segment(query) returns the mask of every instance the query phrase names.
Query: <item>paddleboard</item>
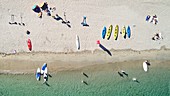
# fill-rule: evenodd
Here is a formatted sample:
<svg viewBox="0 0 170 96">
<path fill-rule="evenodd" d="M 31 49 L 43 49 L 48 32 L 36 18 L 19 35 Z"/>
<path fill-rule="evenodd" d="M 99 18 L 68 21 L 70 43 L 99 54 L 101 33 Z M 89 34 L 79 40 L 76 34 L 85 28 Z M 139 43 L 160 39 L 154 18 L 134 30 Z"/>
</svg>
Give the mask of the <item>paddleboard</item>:
<svg viewBox="0 0 170 96">
<path fill-rule="evenodd" d="M 146 17 L 146 21 L 148 22 L 151 16 L 149 15 L 147 16 Z"/>
<path fill-rule="evenodd" d="M 47 67 L 47 63 L 44 63 L 41 69 L 41 74 L 43 75 L 45 71 L 45 70 Z"/>
<path fill-rule="evenodd" d="M 143 68 L 146 73 L 148 70 L 148 66 L 146 62 L 143 62 Z"/>
<path fill-rule="evenodd" d="M 36 76 L 37 81 L 39 81 L 41 76 L 41 72 L 39 67 L 38 69 L 37 67 Z"/>
<path fill-rule="evenodd" d="M 32 44 L 30 39 L 29 38 L 27 42 L 28 48 L 31 52 L 32 48 Z"/>
<path fill-rule="evenodd" d="M 129 25 L 127 28 L 127 32 L 126 30 L 128 38 L 132 37 L 131 36 L 131 30 Z"/>
<path fill-rule="evenodd" d="M 79 37 L 80 36 L 76 35 L 76 44 L 77 50 L 80 50 L 80 42 Z"/>
<path fill-rule="evenodd" d="M 102 38 L 105 39 L 106 32 L 107 30 L 105 26 L 104 27 L 102 33 Z"/>
<path fill-rule="evenodd" d="M 126 37 L 126 28 L 127 27 L 123 26 L 122 31 L 122 35 L 125 40 Z"/>
<path fill-rule="evenodd" d="M 110 25 L 107 31 L 106 36 L 107 40 L 109 40 L 111 35 L 113 26 L 111 25 Z"/>
<path fill-rule="evenodd" d="M 48 77 L 47 70 L 47 66 L 44 71 L 44 76 L 43 74 L 44 78 L 44 82 L 48 81 Z"/>
<path fill-rule="evenodd" d="M 116 25 L 114 33 L 114 40 L 117 40 L 118 37 L 119 27 L 120 26 Z"/>
</svg>

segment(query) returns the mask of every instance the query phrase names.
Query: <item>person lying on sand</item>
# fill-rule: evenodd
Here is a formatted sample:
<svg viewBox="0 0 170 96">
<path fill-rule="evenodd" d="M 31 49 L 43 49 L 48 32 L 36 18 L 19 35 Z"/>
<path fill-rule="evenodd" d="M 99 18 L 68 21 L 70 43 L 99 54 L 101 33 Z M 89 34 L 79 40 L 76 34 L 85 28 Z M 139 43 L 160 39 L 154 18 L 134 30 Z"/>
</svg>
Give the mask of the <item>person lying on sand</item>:
<svg viewBox="0 0 170 96">
<path fill-rule="evenodd" d="M 163 36 L 162 38 L 161 33 L 156 33 L 152 38 L 152 40 L 158 40 L 163 39 Z"/>
</svg>

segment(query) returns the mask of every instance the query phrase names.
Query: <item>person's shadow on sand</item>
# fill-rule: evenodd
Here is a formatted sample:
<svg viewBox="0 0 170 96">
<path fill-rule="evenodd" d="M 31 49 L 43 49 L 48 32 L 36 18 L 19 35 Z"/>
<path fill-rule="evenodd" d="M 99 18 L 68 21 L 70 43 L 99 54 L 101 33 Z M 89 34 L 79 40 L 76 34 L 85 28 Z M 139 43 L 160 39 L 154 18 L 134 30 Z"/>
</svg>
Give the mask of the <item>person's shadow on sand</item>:
<svg viewBox="0 0 170 96">
<path fill-rule="evenodd" d="M 99 47 L 105 51 L 111 56 L 112 56 L 111 52 L 105 47 L 101 44 L 99 44 Z"/>
<path fill-rule="evenodd" d="M 60 21 L 61 19 L 62 23 L 62 24 L 66 24 L 70 29 L 71 27 L 71 25 L 69 23 L 71 22 L 66 20 L 64 22 L 63 18 L 61 18 L 57 13 L 56 16 L 52 16 L 55 20 Z"/>
</svg>

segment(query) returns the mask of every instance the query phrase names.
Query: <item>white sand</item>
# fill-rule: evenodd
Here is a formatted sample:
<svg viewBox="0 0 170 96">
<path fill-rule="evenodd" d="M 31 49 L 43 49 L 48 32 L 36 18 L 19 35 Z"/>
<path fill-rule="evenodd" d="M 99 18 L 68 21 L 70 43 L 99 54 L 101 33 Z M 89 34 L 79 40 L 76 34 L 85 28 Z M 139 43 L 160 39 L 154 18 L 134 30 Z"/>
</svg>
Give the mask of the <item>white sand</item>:
<svg viewBox="0 0 170 96">
<path fill-rule="evenodd" d="M 170 39 L 169 41 L 170 33 L 169 35 L 170 30 L 169 26 L 170 22 L 169 18 L 170 16 L 170 4 L 169 0 L 107 0 L 46 0 L 50 7 L 57 7 L 55 13 L 57 13 L 64 19 L 63 13 L 66 12 L 66 16 L 68 21 L 70 21 L 71 29 L 66 25 L 61 23 L 61 21 L 57 21 L 50 17 L 45 14 L 44 13 L 42 19 L 38 18 L 36 13 L 32 11 L 32 6 L 35 4 L 39 4 L 44 0 L 0 0 L 0 11 L 1 9 L 0 18 L 0 52 L 6 52 L 8 53 L 15 49 L 18 52 L 27 52 L 28 50 L 26 41 L 29 37 L 32 41 L 33 45 L 33 51 L 43 51 L 62 52 L 60 51 L 69 52 L 76 51 L 76 44 L 75 42 L 76 38 L 76 34 L 80 36 L 81 50 L 88 50 L 101 49 L 96 45 L 96 40 L 101 40 L 101 42 L 106 48 L 111 49 L 125 49 L 130 48 L 136 50 L 157 49 L 164 45 L 168 48 L 170 47 Z M 120 33 L 117 42 L 113 38 L 113 33 L 110 40 L 102 40 L 101 36 L 101 32 L 104 26 L 109 26 L 111 23 L 114 27 L 117 23 L 121 29 L 123 25 L 130 25 L 132 31 L 132 35 L 130 39 L 124 40 Z M 24 16 L 23 17 L 23 21 L 27 26 L 12 25 L 8 24 L 11 14 L 15 14 L 15 21 L 20 23 L 20 15 Z M 151 15 L 157 15 L 159 19 L 157 26 L 148 22 L 145 22 L 145 18 L 148 14 Z M 157 32 L 161 32 L 164 40 L 156 41 L 151 40 L 152 36 Z M 87 27 L 81 26 L 80 22 L 81 23 L 85 14 L 87 17 L 87 23 L 91 26 Z M 27 29 L 31 32 L 30 36 L 27 36 L 26 31 Z M 137 27 L 133 27 L 134 24 Z"/>
</svg>

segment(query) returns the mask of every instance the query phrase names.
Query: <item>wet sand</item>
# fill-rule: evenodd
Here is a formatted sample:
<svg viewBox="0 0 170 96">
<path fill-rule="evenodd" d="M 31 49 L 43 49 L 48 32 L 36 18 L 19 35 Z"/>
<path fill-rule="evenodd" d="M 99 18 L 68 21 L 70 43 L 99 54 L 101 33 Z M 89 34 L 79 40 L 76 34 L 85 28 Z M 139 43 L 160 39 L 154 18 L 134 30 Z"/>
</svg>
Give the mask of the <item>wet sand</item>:
<svg viewBox="0 0 170 96">
<path fill-rule="evenodd" d="M 3 73 L 34 73 L 38 67 L 40 67 L 40 69 L 44 62 L 48 64 L 49 72 L 51 73 L 55 73 L 59 71 L 72 70 L 83 70 L 84 67 L 91 68 L 92 67 L 92 70 L 104 68 L 109 69 L 109 66 L 114 66 L 113 70 L 118 71 L 122 70 L 125 68 L 129 69 L 134 68 L 141 66 L 141 70 L 142 68 L 142 62 L 146 60 L 149 60 L 154 67 L 154 62 L 166 62 L 168 63 L 165 65 L 158 65 L 158 67 L 168 67 L 169 63 L 168 62 L 170 59 L 170 53 L 169 49 L 163 48 L 159 50 L 147 50 L 143 51 L 125 50 L 112 50 L 109 52 L 113 55 L 111 56 L 106 52 L 101 50 L 87 51 L 72 53 L 55 53 L 41 52 L 23 53 L 19 53 L 11 55 L 7 55 L 1 54 L 0 61 L 0 72 Z M 131 62 L 137 62 L 135 63 L 129 63 Z M 120 65 L 117 63 L 121 63 Z"/>
</svg>

